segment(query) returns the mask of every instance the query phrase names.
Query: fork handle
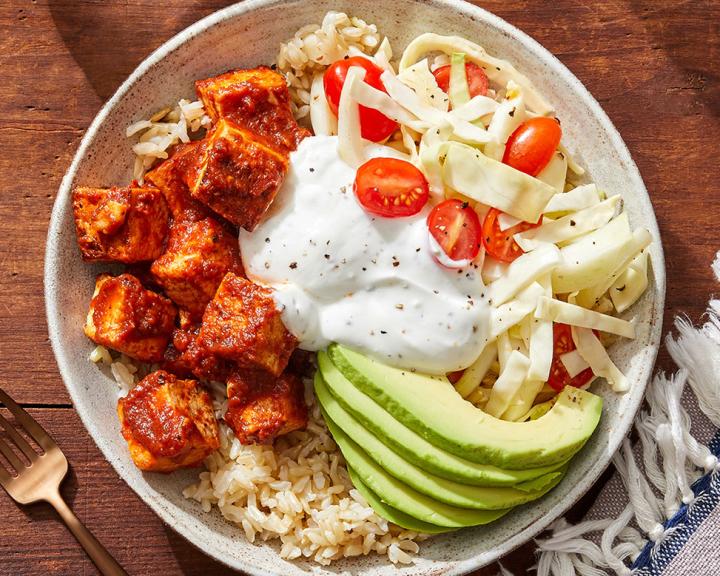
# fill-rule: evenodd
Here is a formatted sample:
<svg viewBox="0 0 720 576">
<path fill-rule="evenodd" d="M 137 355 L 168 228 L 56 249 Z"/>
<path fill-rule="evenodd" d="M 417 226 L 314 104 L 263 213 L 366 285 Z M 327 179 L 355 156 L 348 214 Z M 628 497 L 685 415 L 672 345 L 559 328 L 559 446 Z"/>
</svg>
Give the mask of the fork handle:
<svg viewBox="0 0 720 576">
<path fill-rule="evenodd" d="M 94 563 L 101 573 L 105 576 L 128 576 L 127 572 L 122 568 L 105 548 L 82 523 L 76 516 L 68 506 L 60 494 L 57 492 L 46 500 L 56 509 L 56 510 L 66 525 Z"/>
</svg>

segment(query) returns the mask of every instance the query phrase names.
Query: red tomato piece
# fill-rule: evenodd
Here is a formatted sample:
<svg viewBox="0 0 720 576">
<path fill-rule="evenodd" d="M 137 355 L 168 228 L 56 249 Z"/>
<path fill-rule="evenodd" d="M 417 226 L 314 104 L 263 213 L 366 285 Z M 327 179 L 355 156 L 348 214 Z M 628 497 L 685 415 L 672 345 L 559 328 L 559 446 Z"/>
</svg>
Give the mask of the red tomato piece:
<svg viewBox="0 0 720 576">
<path fill-rule="evenodd" d="M 555 390 L 559 392 L 567 385 L 577 387 L 581 387 L 586 384 L 592 379 L 593 375 L 592 369 L 588 368 L 571 378 L 560 358 L 563 355 L 576 349 L 572 336 L 571 328 L 568 324 L 554 323 L 553 326 L 554 350 L 550 373 L 547 383 Z"/>
<path fill-rule="evenodd" d="M 429 197 L 429 186 L 422 172 L 409 162 L 399 159 L 382 157 L 371 159 L 360 167 L 356 174 L 353 188 L 356 196 L 361 204 L 367 211 L 380 216 L 389 217 L 402 217 L 414 215 L 420 211 L 427 202 Z"/>
<path fill-rule="evenodd" d="M 507 141 L 503 158 L 503 162 L 524 173 L 535 176 L 545 168 L 552 158 L 560 143 L 562 132 L 559 121 L 553 118 L 537 117 L 527 120 L 518 126 Z"/>
<path fill-rule="evenodd" d="M 470 95 L 471 98 L 480 95 L 484 96 L 488 94 L 489 80 L 483 69 L 479 66 L 471 62 L 466 62 L 465 67 L 466 76 Z M 433 74 L 440 89 L 447 93 L 449 92 L 450 74 L 451 68 L 450 64 L 436 69 Z"/>
<path fill-rule="evenodd" d="M 457 199 L 449 199 L 435 206 L 428 216 L 428 227 L 431 235 L 450 259 L 455 261 L 472 260 L 477 256 L 481 243 L 481 227 L 477 213 L 467 203 Z"/>
<path fill-rule="evenodd" d="M 366 70 L 364 82 L 376 89 L 387 92 L 380 78 L 383 70 L 367 58 L 356 56 L 334 62 L 328 67 L 323 78 L 324 88 L 329 107 L 337 117 L 341 92 L 350 66 L 359 66 Z M 376 142 L 383 141 L 395 131 L 398 127 L 397 123 L 376 110 L 362 106 L 359 107 L 361 127 L 361 134 L 363 138 Z"/>
<path fill-rule="evenodd" d="M 488 254 L 495 258 L 504 262 L 511 262 L 524 253 L 523 251 L 513 238 L 514 234 L 538 227 L 542 222 L 542 218 L 535 224 L 526 222 L 522 222 L 503 231 L 500 228 L 498 217 L 502 212 L 492 207 L 487 214 L 483 222 L 482 235 L 482 241 Z"/>
</svg>

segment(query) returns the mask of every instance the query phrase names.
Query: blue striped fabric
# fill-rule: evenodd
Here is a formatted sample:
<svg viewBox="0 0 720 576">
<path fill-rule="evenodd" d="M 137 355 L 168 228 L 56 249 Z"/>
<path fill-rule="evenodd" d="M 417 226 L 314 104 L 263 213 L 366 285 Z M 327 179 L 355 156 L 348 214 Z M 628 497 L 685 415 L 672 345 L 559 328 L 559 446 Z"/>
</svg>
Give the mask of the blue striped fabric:
<svg viewBox="0 0 720 576">
<path fill-rule="evenodd" d="M 641 576 L 661 576 L 669 564 L 682 550 L 702 523 L 715 511 L 720 514 L 720 472 L 716 471 L 697 480 L 692 487 L 697 499 L 690 505 L 682 505 L 676 514 L 664 524 L 666 529 L 672 531 L 657 547 L 652 543 L 647 544 L 632 567 L 634 574 Z M 720 457 L 720 432 L 718 432 L 708 446 L 716 456 Z M 711 536 L 720 544 L 720 533 Z M 719 566 L 716 574 L 720 574 Z"/>
</svg>

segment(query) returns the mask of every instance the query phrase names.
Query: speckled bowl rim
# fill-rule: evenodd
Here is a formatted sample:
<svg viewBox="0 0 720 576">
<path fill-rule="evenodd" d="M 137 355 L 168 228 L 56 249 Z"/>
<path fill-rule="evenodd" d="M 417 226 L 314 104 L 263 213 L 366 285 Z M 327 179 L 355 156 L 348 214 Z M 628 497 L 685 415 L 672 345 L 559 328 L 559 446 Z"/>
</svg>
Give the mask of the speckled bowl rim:
<svg viewBox="0 0 720 576">
<path fill-rule="evenodd" d="M 464 574 L 494 562 L 537 535 L 564 513 L 592 486 L 609 464 L 612 456 L 631 427 L 642 400 L 659 348 L 666 289 L 665 263 L 659 231 L 650 199 L 637 167 L 619 133 L 596 100 L 573 74 L 556 57 L 528 35 L 486 10 L 460 0 L 430 0 L 426 2 L 439 9 L 451 9 L 484 22 L 516 40 L 536 57 L 552 64 L 575 90 L 574 95 L 602 121 L 610 144 L 618 152 L 631 174 L 636 177 L 638 187 L 642 193 L 640 200 L 647 212 L 647 224 L 653 237 L 659 244 L 653 256 L 653 269 L 655 289 L 653 314 L 654 320 L 650 334 L 651 348 L 646 357 L 648 361 L 634 387 L 641 387 L 643 394 L 637 393 L 616 424 L 624 433 L 612 436 L 603 456 L 589 469 L 582 482 L 572 486 L 556 506 L 534 522 L 480 557 L 471 557 L 442 572 L 448 576 Z M 121 463 L 111 458 L 103 440 L 103 434 L 98 422 L 90 420 L 83 396 L 70 383 L 72 379 L 71 363 L 59 334 L 59 311 L 55 296 L 58 288 L 54 273 L 54 262 L 58 254 L 58 232 L 61 226 L 60 207 L 70 200 L 70 186 L 79 167 L 92 145 L 98 130 L 109 114 L 148 70 L 192 38 L 221 23 L 261 8 L 282 4 L 282 0 L 246 0 L 213 13 L 180 32 L 157 49 L 140 64 L 101 109 L 89 127 L 60 186 L 49 224 L 44 267 L 44 290 L 49 336 L 61 376 L 84 425 L 101 451 L 124 480 Z M 165 507 L 149 494 L 145 486 L 127 482 L 137 495 L 166 523 L 191 543 L 198 544 L 192 526 L 179 525 Z M 224 556 L 208 542 L 204 542 L 203 552 L 232 568 L 242 570 L 254 576 L 274 576 L 279 573 L 243 563 L 239 564 Z"/>
</svg>

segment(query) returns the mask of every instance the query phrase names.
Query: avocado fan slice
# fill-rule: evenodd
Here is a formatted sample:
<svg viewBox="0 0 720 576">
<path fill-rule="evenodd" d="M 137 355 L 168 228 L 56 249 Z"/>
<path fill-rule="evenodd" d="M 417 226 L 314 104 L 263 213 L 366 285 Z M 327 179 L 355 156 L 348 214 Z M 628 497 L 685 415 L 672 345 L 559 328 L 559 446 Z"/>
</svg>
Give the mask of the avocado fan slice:
<svg viewBox="0 0 720 576">
<path fill-rule="evenodd" d="M 389 505 L 424 522 L 447 528 L 458 528 L 486 524 L 495 520 L 507 513 L 510 509 L 494 510 L 474 510 L 455 507 L 438 501 L 413 489 L 394 477 L 388 474 L 368 456 L 362 449 L 334 424 L 330 418 L 326 418 L 326 422 L 348 465 L 355 470 L 361 481 Z"/>
<path fill-rule="evenodd" d="M 353 484 L 377 514 L 386 520 L 395 524 L 402 528 L 420 533 L 429 534 L 438 534 L 455 530 L 454 529 L 437 526 L 417 519 L 385 503 L 361 481 L 359 477 L 352 468 L 348 466 L 347 469 L 351 480 Z"/>
<path fill-rule="evenodd" d="M 591 393 L 568 385 L 560 393 L 554 406 L 540 419 L 524 422 L 509 422 L 492 417 L 460 397 L 446 378 L 430 376 L 388 366 L 338 344 L 332 344 L 327 351 L 333 363 L 353 385 L 373 399 L 398 420 L 437 446 L 471 461 L 514 469 L 549 465 L 566 461 L 586 443 L 598 424 L 602 409 L 602 399 Z"/>
<path fill-rule="evenodd" d="M 486 510 L 495 510 L 513 507 L 539 498 L 560 481 L 563 471 L 552 472 L 529 482 L 530 486 L 523 490 L 512 487 L 481 487 L 462 484 L 428 473 L 421 468 L 405 460 L 367 430 L 351 415 L 340 406 L 324 384 L 320 372 L 315 373 L 315 391 L 325 416 L 329 419 L 361 448 L 371 458 L 388 473 L 417 491 L 446 504 L 463 508 Z"/>
<path fill-rule="evenodd" d="M 407 460 L 436 475 L 454 481 L 477 486 L 515 486 L 521 483 L 541 477 L 562 467 L 564 462 L 545 467 L 528 467 L 522 470 L 507 470 L 493 466 L 469 461 L 436 446 L 397 420 L 372 399 L 364 394 L 349 382 L 332 362 L 326 352 L 318 352 L 318 361 L 323 380 L 332 394 L 342 407 L 378 438 L 382 438 L 387 445 Z"/>
</svg>

